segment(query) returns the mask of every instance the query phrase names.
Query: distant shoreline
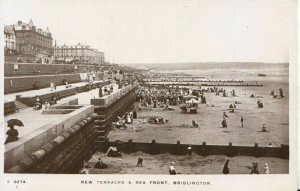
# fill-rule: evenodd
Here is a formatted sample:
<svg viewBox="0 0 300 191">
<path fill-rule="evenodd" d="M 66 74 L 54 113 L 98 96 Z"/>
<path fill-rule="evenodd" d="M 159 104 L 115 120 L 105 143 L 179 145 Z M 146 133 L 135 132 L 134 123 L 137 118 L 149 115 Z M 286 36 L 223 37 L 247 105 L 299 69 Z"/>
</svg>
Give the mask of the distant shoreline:
<svg viewBox="0 0 300 191">
<path fill-rule="evenodd" d="M 195 63 L 190 62 L 186 63 L 150 63 L 130 64 L 130 66 L 143 67 L 145 67 L 151 70 L 155 69 L 156 70 L 182 70 L 201 69 L 250 69 L 271 68 L 287 68 L 289 67 L 289 63 L 271 63 L 251 62 L 213 62 Z"/>
</svg>

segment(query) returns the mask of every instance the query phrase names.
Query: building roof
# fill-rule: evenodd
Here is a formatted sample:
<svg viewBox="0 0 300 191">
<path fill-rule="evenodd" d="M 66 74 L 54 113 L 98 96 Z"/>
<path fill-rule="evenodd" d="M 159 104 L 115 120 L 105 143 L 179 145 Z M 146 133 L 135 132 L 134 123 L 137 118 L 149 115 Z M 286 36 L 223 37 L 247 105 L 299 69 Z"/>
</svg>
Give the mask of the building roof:
<svg viewBox="0 0 300 191">
<path fill-rule="evenodd" d="M 32 19 L 31 18 L 28 25 L 30 28 L 34 26 Z"/>
<path fill-rule="evenodd" d="M 50 31 L 47 25 L 46 32 L 46 33 L 50 33 Z"/>
<path fill-rule="evenodd" d="M 14 33 L 14 26 L 12 25 L 5 25 L 4 28 L 4 33 L 6 34 L 10 34 Z"/>
<path fill-rule="evenodd" d="M 37 32 L 46 36 L 51 36 L 51 34 L 49 28 L 47 27 L 46 31 L 43 30 L 39 28 L 37 30 L 37 28 L 33 23 L 32 19 L 31 18 L 28 24 L 24 22 L 20 21 L 16 22 L 18 23 L 14 25 L 15 30 L 19 31 L 24 30 L 32 30 Z"/>
</svg>

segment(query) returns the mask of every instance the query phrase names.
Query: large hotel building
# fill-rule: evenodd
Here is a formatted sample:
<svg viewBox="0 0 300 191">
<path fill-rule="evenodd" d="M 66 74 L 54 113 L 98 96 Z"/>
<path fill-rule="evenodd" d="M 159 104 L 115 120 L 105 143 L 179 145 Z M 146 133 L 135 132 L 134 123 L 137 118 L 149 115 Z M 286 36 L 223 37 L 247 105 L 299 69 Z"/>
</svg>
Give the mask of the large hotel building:
<svg viewBox="0 0 300 191">
<path fill-rule="evenodd" d="M 60 46 L 56 46 L 54 50 L 54 56 L 55 60 L 59 63 L 63 62 L 72 63 L 92 64 L 103 65 L 105 60 L 104 55 L 104 53 L 99 51 L 96 49 L 92 48 L 89 46 L 78 43 L 77 45 L 71 46 L 64 45 Z"/>
<path fill-rule="evenodd" d="M 15 38 L 15 43 L 16 55 L 15 53 L 12 58 L 8 53 L 6 60 L 12 59 L 10 60 L 13 61 L 17 58 L 19 58 L 24 62 L 36 62 L 38 59 L 41 62 L 49 62 L 53 54 L 52 36 L 50 32 L 48 26 L 45 31 L 40 28 L 37 28 L 33 23 L 31 19 L 28 24 L 21 21 L 19 21 L 15 25 L 7 26 L 6 28 L 14 32 Z M 10 40 L 10 41 L 12 45 L 12 40 Z"/>
</svg>

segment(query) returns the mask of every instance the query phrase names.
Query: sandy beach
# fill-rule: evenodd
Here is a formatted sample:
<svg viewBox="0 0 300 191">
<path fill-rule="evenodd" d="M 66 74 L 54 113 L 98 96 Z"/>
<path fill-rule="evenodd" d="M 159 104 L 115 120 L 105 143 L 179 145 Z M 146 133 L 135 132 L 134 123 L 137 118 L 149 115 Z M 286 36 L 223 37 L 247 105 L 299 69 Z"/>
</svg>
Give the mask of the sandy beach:
<svg viewBox="0 0 300 191">
<path fill-rule="evenodd" d="M 218 144 L 227 145 L 229 141 L 236 145 L 253 145 L 257 143 L 261 146 L 268 146 L 270 142 L 274 146 L 278 146 L 289 143 L 289 117 L 288 82 L 263 81 L 264 87 L 224 87 L 228 93 L 234 88 L 237 94 L 236 98 L 231 96 L 227 97 L 218 96 L 213 93 L 206 93 L 205 95 L 209 104 L 214 104 L 214 107 L 207 106 L 206 104 L 199 104 L 198 114 L 183 114 L 178 106 L 169 106 L 175 110 L 169 111 L 164 111 L 163 108 L 141 107 L 138 111 L 138 119 L 133 121 L 133 124 L 127 125 L 127 130 L 112 130 L 108 136 L 111 141 L 116 140 L 126 141 L 130 139 L 137 142 L 151 142 L 152 139 L 156 139 L 156 142 L 165 143 L 174 143 L 178 140 L 185 144 L 200 144 L 205 141 L 209 144 Z M 150 124 L 147 121 L 150 116 L 159 116 L 170 121 L 162 125 Z M 274 89 L 277 91 L 280 86 L 284 89 L 286 96 L 282 99 L 275 99 L 270 95 L 270 91 Z M 228 129 L 221 128 L 221 123 L 224 110 L 228 115 Z M 256 102 L 258 98 L 249 98 L 252 93 L 258 96 L 261 96 L 264 104 L 264 108 L 258 108 Z M 233 113 L 229 113 L 228 106 L 235 101 L 242 103 L 237 105 L 237 110 Z M 134 132 L 134 127 L 138 128 L 139 121 L 145 122 L 139 132 Z M 199 128 L 190 128 L 192 119 L 199 123 Z M 267 124 L 267 133 L 261 132 L 262 124 Z M 242 129 L 240 119 L 242 114 L 244 118 L 244 126 Z M 135 104 L 140 105 L 140 103 Z"/>
</svg>

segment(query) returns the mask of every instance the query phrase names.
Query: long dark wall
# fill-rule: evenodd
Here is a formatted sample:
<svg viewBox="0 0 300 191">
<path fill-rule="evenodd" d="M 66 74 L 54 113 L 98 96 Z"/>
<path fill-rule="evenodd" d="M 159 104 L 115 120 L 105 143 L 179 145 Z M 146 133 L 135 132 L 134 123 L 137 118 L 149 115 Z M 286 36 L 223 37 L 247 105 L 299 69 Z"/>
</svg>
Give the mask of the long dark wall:
<svg viewBox="0 0 300 191">
<path fill-rule="evenodd" d="M 29 75 L 48 74 L 53 74 L 74 73 L 75 71 L 75 65 L 67 64 L 43 64 L 23 63 L 5 63 L 4 66 L 4 72 L 5 76 L 25 75 Z M 90 66 L 84 65 L 77 65 L 77 72 L 79 73 L 83 72 L 87 72 Z M 14 65 L 17 64 L 18 66 L 18 70 L 14 70 Z"/>
<path fill-rule="evenodd" d="M 23 91 L 32 90 L 35 82 L 38 82 L 38 87 L 41 88 L 50 87 L 50 82 L 56 83 L 56 85 L 61 85 L 63 84 L 63 80 L 67 80 L 68 83 L 74 83 L 82 81 L 79 74 L 60 74 L 58 75 L 37 76 L 12 77 L 6 78 L 4 80 L 4 92 L 5 94 Z"/>
<path fill-rule="evenodd" d="M 251 147 L 252 146 L 235 146 L 230 143 L 227 145 L 207 145 L 204 141 L 202 145 L 191 145 L 193 152 L 194 152 L 203 156 L 214 155 L 225 155 L 229 157 L 240 156 L 268 157 L 276 157 L 285 159 L 289 158 L 289 145 L 281 145 L 281 147 L 261 147 L 257 144 L 255 144 Z M 109 142 L 109 140 L 104 141 L 106 142 L 101 143 L 97 143 L 98 150 L 103 152 L 107 150 L 109 146 L 118 146 L 120 151 L 127 153 L 131 153 L 140 151 L 151 154 L 155 154 L 170 153 L 176 155 L 183 155 L 187 154 L 187 149 L 189 145 L 185 144 L 180 144 L 180 142 L 174 143 L 175 144 L 158 143 L 154 140 L 151 142 L 133 142 L 132 140 L 128 140 L 128 142 L 117 141 L 113 142 Z"/>
</svg>

